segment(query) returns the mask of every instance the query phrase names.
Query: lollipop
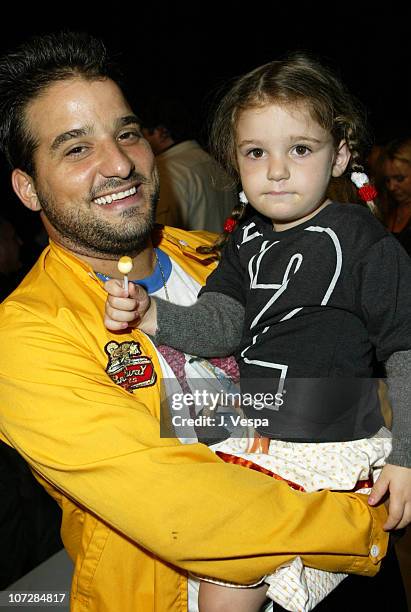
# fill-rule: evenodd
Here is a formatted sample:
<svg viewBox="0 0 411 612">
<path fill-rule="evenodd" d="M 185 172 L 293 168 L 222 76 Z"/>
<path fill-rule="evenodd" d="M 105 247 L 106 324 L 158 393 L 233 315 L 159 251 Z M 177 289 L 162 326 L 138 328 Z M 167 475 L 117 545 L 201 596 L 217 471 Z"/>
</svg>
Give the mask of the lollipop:
<svg viewBox="0 0 411 612">
<path fill-rule="evenodd" d="M 132 259 L 128 256 L 122 256 L 118 262 L 118 269 L 120 273 L 124 275 L 124 288 L 128 293 L 128 276 L 127 276 L 131 271 L 133 267 L 133 263 Z"/>
</svg>

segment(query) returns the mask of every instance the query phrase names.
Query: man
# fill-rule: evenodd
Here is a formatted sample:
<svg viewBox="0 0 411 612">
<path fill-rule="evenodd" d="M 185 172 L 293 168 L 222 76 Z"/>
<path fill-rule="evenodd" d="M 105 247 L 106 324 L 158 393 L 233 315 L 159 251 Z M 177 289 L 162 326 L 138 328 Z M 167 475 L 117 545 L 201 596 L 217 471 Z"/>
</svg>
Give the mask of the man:
<svg viewBox="0 0 411 612">
<path fill-rule="evenodd" d="M 181 125 L 188 121 L 182 109 L 180 101 L 174 101 L 166 98 L 153 107 L 151 104 L 144 121 L 143 134 L 150 144 L 155 155 L 160 181 L 160 195 L 156 215 L 156 222 L 188 230 L 205 230 L 222 233 L 225 220 L 238 203 L 238 197 L 234 189 L 230 188 L 230 179 L 207 152 L 194 140 L 188 137 L 188 131 Z"/>
<path fill-rule="evenodd" d="M 18 289 L 0 308 L 0 343 L 1 438 L 21 452 L 42 484 L 63 508 L 62 539 L 76 566 L 71 595 L 73 611 L 185 610 L 187 605 L 186 571 L 237 583 L 252 584 L 301 552 L 305 564 L 332 570 L 374 574 L 387 547 L 387 536 L 380 528 L 386 518 L 385 508 L 371 509 L 361 495 L 322 492 L 307 496 L 261 474 L 222 462 L 203 444 L 182 445 L 177 439 L 159 437 L 159 420 L 162 379 L 171 376 L 178 357 L 157 350 L 140 331 L 127 329 L 121 334 L 108 332 L 102 323 L 106 295 L 100 279 L 119 276 L 116 265 L 120 255 L 129 254 L 134 264 L 129 280 L 143 279 L 150 291 L 175 301 L 194 300 L 199 287 L 214 264 L 194 250 L 208 237 L 168 228 L 156 235 L 152 231 L 158 181 L 151 148 L 140 132 L 139 122 L 112 77 L 102 43 L 88 36 L 66 33 L 36 39 L 0 62 L 0 143 L 12 167 L 12 187 L 25 206 L 40 213 L 52 241 Z"/>
</svg>

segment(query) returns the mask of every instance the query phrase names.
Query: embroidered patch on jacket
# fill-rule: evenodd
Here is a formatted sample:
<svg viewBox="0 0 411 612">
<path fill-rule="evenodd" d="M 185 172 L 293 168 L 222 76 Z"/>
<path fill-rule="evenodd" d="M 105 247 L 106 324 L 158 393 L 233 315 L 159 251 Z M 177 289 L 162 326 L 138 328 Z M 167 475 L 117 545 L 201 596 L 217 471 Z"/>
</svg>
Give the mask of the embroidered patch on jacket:
<svg viewBox="0 0 411 612">
<path fill-rule="evenodd" d="M 106 371 L 115 384 L 122 386 L 123 388 L 132 393 L 134 389 L 151 386 L 155 383 L 157 378 L 152 361 L 150 358 L 141 354 L 140 346 L 138 342 L 126 342 L 118 343 L 111 340 L 104 348 L 109 358 Z"/>
</svg>

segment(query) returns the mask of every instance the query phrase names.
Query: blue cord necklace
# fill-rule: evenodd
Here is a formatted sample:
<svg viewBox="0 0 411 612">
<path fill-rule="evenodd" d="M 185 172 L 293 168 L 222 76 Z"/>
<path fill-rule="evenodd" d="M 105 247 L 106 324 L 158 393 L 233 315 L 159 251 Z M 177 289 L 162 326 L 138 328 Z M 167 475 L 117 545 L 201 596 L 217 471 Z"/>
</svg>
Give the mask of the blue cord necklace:
<svg viewBox="0 0 411 612">
<path fill-rule="evenodd" d="M 156 260 L 156 266 L 153 274 L 146 278 L 130 281 L 135 284 L 139 284 L 145 288 L 149 294 L 151 294 L 157 291 L 162 287 L 164 288 L 165 296 L 168 301 L 170 301 L 167 285 L 167 281 L 170 276 L 172 269 L 172 264 L 168 255 L 163 251 L 161 249 L 155 248 L 154 253 Z M 97 277 L 104 282 L 111 279 L 111 277 L 101 272 L 95 272 Z"/>
</svg>

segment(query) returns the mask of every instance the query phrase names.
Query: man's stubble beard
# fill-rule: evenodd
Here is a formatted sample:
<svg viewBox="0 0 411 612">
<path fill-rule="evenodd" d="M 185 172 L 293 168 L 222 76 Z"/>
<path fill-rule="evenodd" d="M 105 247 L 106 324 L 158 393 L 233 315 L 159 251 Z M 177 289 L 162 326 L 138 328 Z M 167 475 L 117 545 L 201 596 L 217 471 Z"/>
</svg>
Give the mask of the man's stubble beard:
<svg viewBox="0 0 411 612">
<path fill-rule="evenodd" d="M 150 206 L 133 206 L 123 211 L 121 215 L 123 223 L 112 225 L 102 219 L 93 217 L 91 208 L 86 212 L 80 205 L 77 209 L 73 208 L 67 211 L 59 210 L 53 197 L 37 190 L 37 196 L 43 212 L 48 222 L 58 234 L 62 245 L 80 254 L 94 256 L 120 256 L 126 254 L 134 257 L 146 247 L 155 223 L 155 213 L 159 195 L 159 182 L 157 176 L 153 181 L 153 190 L 151 194 L 146 196 Z"/>
</svg>

